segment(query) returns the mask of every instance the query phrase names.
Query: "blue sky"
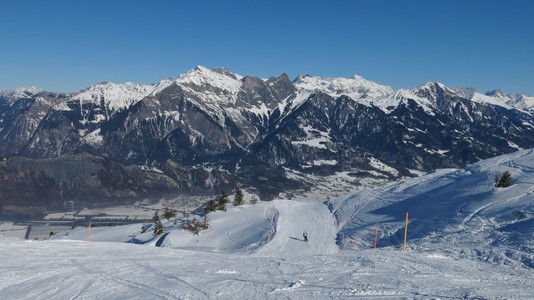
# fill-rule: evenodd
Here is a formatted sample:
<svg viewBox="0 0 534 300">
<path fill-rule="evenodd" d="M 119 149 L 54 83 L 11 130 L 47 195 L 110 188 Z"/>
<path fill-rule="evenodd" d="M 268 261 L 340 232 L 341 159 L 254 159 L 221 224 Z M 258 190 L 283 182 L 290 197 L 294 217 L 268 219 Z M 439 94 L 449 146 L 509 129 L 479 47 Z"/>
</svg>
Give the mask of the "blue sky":
<svg viewBox="0 0 534 300">
<path fill-rule="evenodd" d="M 200 0 L 190 1 L 142 1 L 130 0 L 84 1 L 80 0 L 28 1 L 0 0 L 0 89 L 34 86 L 53 91 L 70 92 L 79 90 L 99 81 L 153 83 L 165 77 L 176 77 L 199 65 L 210 67 L 223 67 L 242 75 L 266 77 L 287 73 L 292 79 L 301 73 L 329 77 L 349 77 L 357 73 L 368 79 L 397 88 L 409 88 L 431 81 L 438 81 L 450 86 L 474 86 L 481 92 L 502 87 L 505 91 L 534 95 L 534 1 L 451 0 L 441 1 L 385 1 L 379 0 L 357 1 L 263 1 Z"/>
</svg>

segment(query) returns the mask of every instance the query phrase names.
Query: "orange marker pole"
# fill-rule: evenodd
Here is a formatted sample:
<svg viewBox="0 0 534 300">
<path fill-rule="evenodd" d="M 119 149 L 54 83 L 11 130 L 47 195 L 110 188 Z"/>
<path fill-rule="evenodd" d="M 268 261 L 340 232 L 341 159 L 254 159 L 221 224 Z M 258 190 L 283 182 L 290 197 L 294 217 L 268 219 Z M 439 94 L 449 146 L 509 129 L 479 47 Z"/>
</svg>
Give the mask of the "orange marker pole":
<svg viewBox="0 0 534 300">
<path fill-rule="evenodd" d="M 374 242 L 374 246 L 375 250 L 377 246 L 377 242 L 378 234 L 379 226 L 377 223 L 376 225 L 375 237 Z"/>
<path fill-rule="evenodd" d="M 355 233 L 354 238 L 354 251 L 356 254 L 357 250 L 357 236 Z"/>
<path fill-rule="evenodd" d="M 88 241 L 91 241 L 91 223 L 89 223 L 88 228 Z"/>
<path fill-rule="evenodd" d="M 406 244 L 407 236 L 408 220 L 408 212 L 406 212 L 405 230 L 404 233 L 404 241 L 403 252 L 406 252 Z"/>
</svg>

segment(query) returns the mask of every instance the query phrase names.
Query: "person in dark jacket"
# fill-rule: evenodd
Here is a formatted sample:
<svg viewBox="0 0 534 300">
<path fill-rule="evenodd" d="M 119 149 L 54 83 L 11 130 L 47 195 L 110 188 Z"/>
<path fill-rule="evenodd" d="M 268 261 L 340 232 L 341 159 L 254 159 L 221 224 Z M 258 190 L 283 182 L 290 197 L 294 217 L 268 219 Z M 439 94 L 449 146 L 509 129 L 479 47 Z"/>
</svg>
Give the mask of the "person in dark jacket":
<svg viewBox="0 0 534 300">
<path fill-rule="evenodd" d="M 308 232 L 306 231 L 303 232 L 303 237 L 305 242 L 308 242 Z"/>
</svg>

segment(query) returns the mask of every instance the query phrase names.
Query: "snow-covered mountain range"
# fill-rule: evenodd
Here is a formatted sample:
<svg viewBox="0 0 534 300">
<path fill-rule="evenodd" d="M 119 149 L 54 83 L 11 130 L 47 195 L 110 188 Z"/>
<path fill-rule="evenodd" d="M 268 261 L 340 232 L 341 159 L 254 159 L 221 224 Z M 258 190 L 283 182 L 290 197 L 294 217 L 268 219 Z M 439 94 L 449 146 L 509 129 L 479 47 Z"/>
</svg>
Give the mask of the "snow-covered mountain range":
<svg viewBox="0 0 534 300">
<path fill-rule="evenodd" d="M 528 149 L 482 161 L 459 169 L 443 169 L 415 178 L 406 179 L 331 200 L 318 198 L 312 203 L 281 199 L 237 206 L 208 214 L 210 227 L 196 236 L 183 229 L 184 219 L 202 218 L 197 215 L 171 217 L 163 222 L 163 234 L 154 235 L 152 222 L 121 226 L 79 227 L 55 233 L 47 241 L 28 241 L 0 236 L 0 299 L 63 299 L 78 298 L 179 299 L 183 298 L 204 299 L 308 299 L 312 297 L 320 299 L 354 298 L 375 299 L 530 299 L 534 297 L 534 241 L 534 149 Z M 496 188 L 494 178 L 506 172 L 511 173 L 511 186 Z M 309 231 L 309 242 L 303 242 L 303 230 Z"/>
<path fill-rule="evenodd" d="M 322 78 L 306 75 L 291 81 L 286 74 L 266 79 L 235 74 L 223 68 L 211 69 L 200 66 L 174 79 L 165 79 L 155 84 L 114 83 L 102 82 L 74 94 L 61 94 L 31 89 L 1 92 L 0 97 L 0 156 L 7 158 L 0 162 L 0 199 L 3 205 L 17 205 L 23 198 L 44 209 L 63 205 L 65 199 L 106 202 L 110 199 L 134 199 L 170 193 L 215 193 L 232 190 L 237 184 L 256 190 L 264 197 L 272 197 L 283 191 L 312 191 L 327 178 L 343 176 L 349 182 L 341 188 L 389 181 L 445 167 L 456 167 L 501 154 L 534 147 L 533 97 L 494 92 L 483 95 L 471 89 L 450 88 L 434 81 L 412 89 L 396 91 L 358 76 L 350 78 Z M 154 184 L 154 177 L 161 178 Z"/>
</svg>

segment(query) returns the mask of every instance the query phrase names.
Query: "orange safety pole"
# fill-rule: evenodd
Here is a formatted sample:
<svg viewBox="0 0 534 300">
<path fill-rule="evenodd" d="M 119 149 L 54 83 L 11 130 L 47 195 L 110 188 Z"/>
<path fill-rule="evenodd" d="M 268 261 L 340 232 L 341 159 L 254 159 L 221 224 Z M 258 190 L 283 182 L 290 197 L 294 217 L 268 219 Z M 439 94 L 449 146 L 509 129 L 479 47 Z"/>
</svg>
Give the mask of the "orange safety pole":
<svg viewBox="0 0 534 300">
<path fill-rule="evenodd" d="M 88 241 L 91 241 L 91 223 L 89 223 L 88 228 Z"/>
<path fill-rule="evenodd" d="M 357 242 L 356 244 L 357 240 L 357 236 L 355 233 L 354 238 L 354 250 L 355 254 L 357 250 Z"/>
<path fill-rule="evenodd" d="M 406 242 L 407 236 L 408 220 L 408 212 L 406 212 L 405 230 L 404 233 L 404 241 L 403 252 L 407 251 L 406 250 Z"/>
<path fill-rule="evenodd" d="M 378 234 L 379 226 L 377 223 L 376 225 L 375 237 L 374 242 L 374 246 L 375 250 L 377 246 L 377 242 Z"/>
</svg>

